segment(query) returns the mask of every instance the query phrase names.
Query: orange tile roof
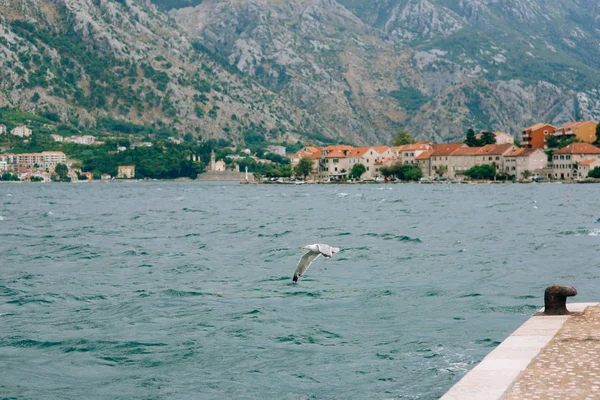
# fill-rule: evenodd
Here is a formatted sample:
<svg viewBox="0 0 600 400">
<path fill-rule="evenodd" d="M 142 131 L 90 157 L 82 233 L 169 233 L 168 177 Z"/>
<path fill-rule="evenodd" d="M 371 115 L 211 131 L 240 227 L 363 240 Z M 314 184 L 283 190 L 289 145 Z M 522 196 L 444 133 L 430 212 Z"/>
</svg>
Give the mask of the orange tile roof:
<svg viewBox="0 0 600 400">
<path fill-rule="evenodd" d="M 312 153 L 316 152 L 320 152 L 322 148 L 320 147 L 312 146 L 308 146 L 304 148 L 309 152 L 313 152 Z"/>
<path fill-rule="evenodd" d="M 345 145 L 337 145 L 333 146 L 328 146 L 322 149 L 322 150 L 329 151 L 350 151 L 354 149 L 354 147 L 353 146 Z"/>
<path fill-rule="evenodd" d="M 467 148 L 466 144 L 462 143 L 452 143 L 450 144 L 436 144 L 432 146 L 434 153 L 431 155 L 438 156 L 445 156 L 453 154 L 457 149 L 462 148 Z"/>
<path fill-rule="evenodd" d="M 527 157 L 529 156 L 538 150 L 542 151 L 540 150 L 542 149 L 526 148 L 516 148 L 509 152 L 509 153 L 505 154 L 506 157 Z"/>
<path fill-rule="evenodd" d="M 600 154 L 600 148 L 587 143 L 573 143 L 565 147 L 554 152 L 553 154 Z"/>
<path fill-rule="evenodd" d="M 340 150 L 331 150 L 326 156 L 326 158 L 344 158 L 346 157 L 346 153 L 344 151 Z"/>
<path fill-rule="evenodd" d="M 589 166 L 599 161 L 598 159 L 594 159 L 590 160 L 586 160 L 582 161 L 577 165 L 579 165 Z"/>
<path fill-rule="evenodd" d="M 515 146 L 512 144 L 509 143 L 505 144 L 490 144 L 486 145 L 481 148 L 481 154 L 492 155 L 502 155 L 513 148 Z"/>
<path fill-rule="evenodd" d="M 429 159 L 433 152 L 432 150 L 427 150 L 429 151 L 425 151 L 422 153 L 417 157 L 416 156 L 416 160 L 424 160 Z"/>
<path fill-rule="evenodd" d="M 305 158 L 313 160 L 320 159 L 321 157 L 320 152 L 316 152 L 312 153 L 303 153 L 305 154 L 301 156 L 301 158 Z"/>
<path fill-rule="evenodd" d="M 454 155 L 476 155 L 481 154 L 484 147 L 459 147 L 451 154 Z"/>
<path fill-rule="evenodd" d="M 375 149 L 378 153 L 380 153 L 381 154 L 390 149 L 392 148 L 389 146 L 375 146 L 371 148 Z"/>
<path fill-rule="evenodd" d="M 523 131 L 534 131 L 542 128 L 545 126 L 549 126 L 555 129 L 555 127 L 549 124 L 545 123 L 538 123 L 523 129 Z"/>
<path fill-rule="evenodd" d="M 565 130 L 572 129 L 591 122 L 594 123 L 591 121 L 577 121 L 573 122 L 570 122 L 563 125 L 556 129 L 559 130 Z"/>
<path fill-rule="evenodd" d="M 359 148 L 355 148 L 348 153 L 348 157 L 362 157 L 365 153 L 371 149 L 371 147 L 363 147 Z"/>
<path fill-rule="evenodd" d="M 414 144 L 406 145 L 402 151 L 409 151 L 422 150 L 426 150 L 430 148 L 430 147 L 429 143 L 416 143 Z"/>
</svg>

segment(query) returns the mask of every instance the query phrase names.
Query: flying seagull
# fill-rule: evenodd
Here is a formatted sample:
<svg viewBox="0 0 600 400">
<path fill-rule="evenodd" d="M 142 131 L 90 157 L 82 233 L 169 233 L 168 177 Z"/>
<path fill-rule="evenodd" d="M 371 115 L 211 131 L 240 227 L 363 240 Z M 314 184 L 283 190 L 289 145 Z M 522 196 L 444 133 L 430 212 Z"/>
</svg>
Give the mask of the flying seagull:
<svg viewBox="0 0 600 400">
<path fill-rule="evenodd" d="M 310 250 L 303 255 L 298 263 L 296 270 L 293 277 L 293 282 L 297 282 L 299 277 L 301 277 L 312 264 L 316 259 L 322 255 L 327 258 L 331 258 L 334 254 L 339 252 L 341 250 L 339 248 L 333 247 L 326 244 L 314 244 L 310 245 L 302 246 L 302 249 Z"/>
</svg>

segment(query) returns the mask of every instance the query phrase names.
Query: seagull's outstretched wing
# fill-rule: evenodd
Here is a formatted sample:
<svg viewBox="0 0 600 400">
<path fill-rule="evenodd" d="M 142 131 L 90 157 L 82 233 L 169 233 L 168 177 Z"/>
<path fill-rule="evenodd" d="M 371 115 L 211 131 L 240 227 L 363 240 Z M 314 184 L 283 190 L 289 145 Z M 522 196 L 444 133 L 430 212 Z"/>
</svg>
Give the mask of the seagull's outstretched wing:
<svg viewBox="0 0 600 400">
<path fill-rule="evenodd" d="M 317 246 L 320 252 L 323 256 L 327 258 L 331 258 L 335 253 L 339 253 L 340 249 L 326 244 L 317 244 Z"/>
<path fill-rule="evenodd" d="M 301 277 L 304 273 L 317 258 L 321 256 L 321 253 L 309 251 L 302 256 L 298 264 L 295 272 L 293 278 L 293 282 L 297 282 L 299 277 Z"/>
</svg>

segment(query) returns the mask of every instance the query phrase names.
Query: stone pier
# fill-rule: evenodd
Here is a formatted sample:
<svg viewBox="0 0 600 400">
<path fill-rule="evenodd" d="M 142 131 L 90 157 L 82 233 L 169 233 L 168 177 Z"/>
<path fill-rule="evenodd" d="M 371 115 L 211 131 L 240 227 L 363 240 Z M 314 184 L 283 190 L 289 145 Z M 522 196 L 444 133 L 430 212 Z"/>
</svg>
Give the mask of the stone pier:
<svg viewBox="0 0 600 400">
<path fill-rule="evenodd" d="M 545 315 L 542 310 L 527 321 L 497 347 L 445 394 L 440 400 L 583 400 L 600 399 L 600 305 L 596 303 L 568 303 L 568 313 L 564 315 Z"/>
</svg>

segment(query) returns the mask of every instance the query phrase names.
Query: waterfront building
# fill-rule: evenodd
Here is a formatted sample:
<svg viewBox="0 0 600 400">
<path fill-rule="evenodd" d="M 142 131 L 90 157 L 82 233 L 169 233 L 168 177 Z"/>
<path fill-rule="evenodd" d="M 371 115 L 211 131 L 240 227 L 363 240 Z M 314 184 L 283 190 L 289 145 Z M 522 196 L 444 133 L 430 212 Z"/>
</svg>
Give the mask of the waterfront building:
<svg viewBox="0 0 600 400">
<path fill-rule="evenodd" d="M 542 170 L 546 169 L 548 165 L 548 161 L 546 153 L 542 149 L 524 148 L 516 148 L 504 155 L 504 172 L 508 174 L 513 175 L 518 179 L 523 179 L 524 177 L 523 172 L 528 171 L 533 175 L 540 175 Z"/>
<path fill-rule="evenodd" d="M 431 152 L 423 153 L 419 156 L 417 161 L 423 172 L 423 176 L 431 176 L 448 177 L 449 163 L 449 158 L 458 148 L 469 148 L 465 143 L 452 143 L 450 144 L 433 144 L 432 147 Z"/>
<path fill-rule="evenodd" d="M 44 164 L 44 155 L 41 153 L 24 153 L 15 155 L 16 165 L 26 167 L 31 167 L 36 165 L 40 166 Z"/>
<path fill-rule="evenodd" d="M 112 178 L 110 174 L 102 174 L 101 176 L 101 180 L 104 181 L 108 181 L 112 179 L 110 178 Z"/>
<path fill-rule="evenodd" d="M 554 152 L 552 158 L 552 167 L 555 179 L 574 179 L 581 178 L 578 170 L 578 166 L 582 161 L 591 160 L 596 160 L 600 159 L 600 148 L 599 148 L 588 143 L 573 143 L 565 147 Z"/>
<path fill-rule="evenodd" d="M 22 125 L 16 127 L 10 131 L 10 134 L 16 136 L 23 138 L 23 137 L 27 137 L 31 136 L 32 133 L 33 132 L 24 125 Z"/>
<path fill-rule="evenodd" d="M 589 143 L 593 143 L 596 139 L 596 131 L 597 123 L 592 121 L 580 121 L 578 122 L 571 122 L 557 128 L 553 134 L 556 137 L 560 139 L 566 139 L 575 138 L 581 141 Z"/>
<path fill-rule="evenodd" d="M 600 167 L 600 159 L 592 160 L 594 159 L 588 159 L 590 160 L 585 160 L 579 163 L 577 168 L 578 172 L 578 178 L 583 179 L 587 178 L 590 171 L 597 167 Z"/>
<path fill-rule="evenodd" d="M 41 153 L 43 156 L 43 163 L 47 166 L 66 162 L 66 156 L 63 152 L 53 151 L 46 151 Z"/>
<path fill-rule="evenodd" d="M 538 123 L 534 125 L 527 128 L 523 129 L 522 134 L 522 146 L 525 148 L 534 148 L 547 149 L 547 143 L 546 145 L 547 138 L 555 132 L 556 129 L 557 128 L 549 124 L 543 123 Z"/>
<path fill-rule="evenodd" d="M 417 158 L 423 153 L 431 149 L 431 145 L 427 142 L 419 142 L 417 143 L 403 146 L 401 150 L 399 150 L 399 159 L 402 164 L 406 164 L 417 165 Z"/>
<path fill-rule="evenodd" d="M 117 178 L 120 179 L 133 179 L 135 176 L 135 166 L 118 166 L 118 173 Z"/>
<path fill-rule="evenodd" d="M 377 162 L 381 159 L 380 154 L 376 151 L 374 147 L 363 147 L 359 148 L 356 148 L 348 152 L 348 159 L 349 157 L 348 166 L 348 174 L 354 165 L 358 163 L 362 164 L 366 167 L 366 171 L 361 177 L 361 179 L 366 179 L 368 180 L 376 178 L 380 166 L 376 168 Z"/>
<path fill-rule="evenodd" d="M 3 172 L 8 170 L 8 158 L 6 155 L 2 154 L 0 154 L 0 172 Z"/>
</svg>

